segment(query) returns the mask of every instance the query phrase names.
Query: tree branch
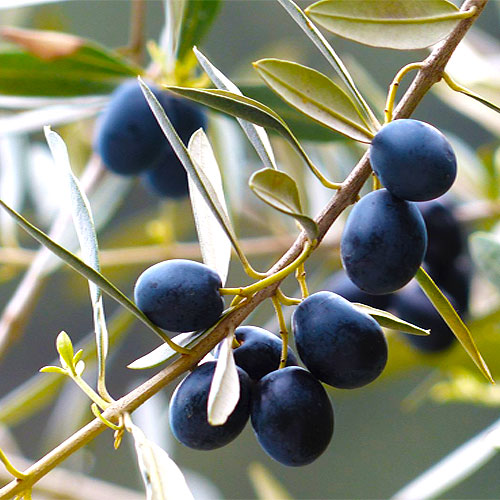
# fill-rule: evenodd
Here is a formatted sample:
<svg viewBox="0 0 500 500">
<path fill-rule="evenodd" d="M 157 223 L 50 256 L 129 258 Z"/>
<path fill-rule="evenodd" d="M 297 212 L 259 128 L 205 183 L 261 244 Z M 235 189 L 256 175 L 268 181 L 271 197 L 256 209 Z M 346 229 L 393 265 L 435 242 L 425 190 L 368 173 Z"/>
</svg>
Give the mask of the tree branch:
<svg viewBox="0 0 500 500">
<path fill-rule="evenodd" d="M 110 406 L 102 415 L 107 419 L 115 422 L 122 412 L 131 412 L 180 375 L 192 368 L 234 328 L 240 324 L 260 303 L 274 294 L 280 283 L 274 283 L 251 297 L 238 309 L 226 317 L 212 333 L 193 348 L 191 355 L 180 357 L 152 378 Z M 462 20 L 451 34 L 433 50 L 422 66 L 409 88 L 394 111 L 394 118 L 408 118 L 433 84 L 440 80 L 443 69 L 457 46 L 487 4 L 487 0 L 466 0 L 462 6 L 463 11 L 475 6 L 478 10 L 475 16 Z M 73 435 L 25 471 L 30 476 L 26 479 L 13 481 L 0 490 L 0 499 L 6 499 L 29 488 L 42 477 L 75 451 L 86 444 L 107 428 L 100 420 L 95 419 Z M 316 220 L 319 228 L 318 242 L 322 240 L 334 222 L 343 210 L 354 201 L 359 191 L 368 178 L 371 172 L 368 154 L 365 154 Z M 268 274 L 277 272 L 293 261 L 300 253 L 306 240 L 305 234 L 301 233 L 286 253 L 270 270 Z"/>
</svg>

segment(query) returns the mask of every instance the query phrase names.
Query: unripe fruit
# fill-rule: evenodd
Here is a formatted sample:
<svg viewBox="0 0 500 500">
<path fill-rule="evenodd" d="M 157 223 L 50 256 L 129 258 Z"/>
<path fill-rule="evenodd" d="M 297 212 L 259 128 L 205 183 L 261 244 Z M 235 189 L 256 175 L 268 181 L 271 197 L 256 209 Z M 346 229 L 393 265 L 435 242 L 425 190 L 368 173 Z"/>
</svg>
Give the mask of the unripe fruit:
<svg viewBox="0 0 500 500">
<path fill-rule="evenodd" d="M 140 310 L 154 323 L 161 328 L 174 332 L 184 332 L 205 329 L 213 325 L 222 314 L 224 303 L 219 290 L 222 285 L 219 275 L 214 271 L 205 265 L 194 261 L 179 259 L 172 259 L 153 265 L 141 274 L 136 283 L 134 293 L 136 303 Z"/>
<path fill-rule="evenodd" d="M 149 168 L 156 159 L 164 146 L 166 139 L 143 94 L 137 80 L 126 82 L 118 87 L 111 96 L 111 100 L 98 121 L 95 140 L 95 149 L 100 155 L 105 165 L 115 173 L 123 175 L 135 175 Z M 157 88 L 151 85 L 151 89 L 156 97 L 164 107 L 168 108 L 171 98 L 168 94 L 162 92 Z"/>
<path fill-rule="evenodd" d="M 382 330 L 378 323 L 368 315 L 356 309 L 344 298 L 331 292 L 322 291 L 314 294 L 305 299 L 296 309 L 292 317 L 292 325 L 298 353 L 305 365 L 316 378 L 334 387 L 350 389 L 363 386 L 371 382 L 379 376 L 385 367 L 387 359 L 387 344 Z"/>
<path fill-rule="evenodd" d="M 241 326 L 235 329 L 235 336 L 240 345 L 233 351 L 236 364 L 246 372 L 250 377 L 254 381 L 258 380 L 270 372 L 278 369 L 280 363 L 282 346 L 283 344 L 281 339 L 269 331 L 259 327 L 253 326 Z M 298 364 L 296 357 L 292 350 L 288 346 L 288 353 L 286 366 L 292 366 Z"/>
<path fill-rule="evenodd" d="M 170 402 L 169 413 L 169 424 L 174 435 L 183 445 L 200 450 L 212 450 L 226 445 L 240 434 L 249 419 L 251 398 L 251 382 L 247 374 L 241 369 L 237 367 L 240 386 L 240 398 L 234 410 L 223 425 L 215 426 L 209 425 L 207 413 L 208 396 L 216 364 L 215 362 L 206 362 L 198 367 L 182 381 L 176 389 Z"/>
<path fill-rule="evenodd" d="M 333 435 L 334 423 L 333 409 L 325 389 L 309 372 L 299 367 L 287 367 L 268 374 L 256 384 L 252 400 L 251 420 L 254 431 L 261 446 L 272 458 L 286 466 L 300 466 L 309 464 L 319 457 L 326 449 Z"/>
<path fill-rule="evenodd" d="M 388 123 L 379 130 L 372 141 L 369 154 L 372 168 L 383 184 L 393 195 L 405 200 L 418 201 L 424 201 L 436 198 L 445 193 L 452 185 L 456 177 L 456 158 L 449 142 L 441 132 L 429 124 L 414 119 L 400 119 Z"/>
<path fill-rule="evenodd" d="M 407 284 L 413 277 L 420 266 L 426 250 L 427 240 L 425 225 L 422 216 L 414 203 L 408 202 L 395 197 L 384 188 L 372 192 L 362 198 L 353 208 L 346 222 L 341 241 L 341 256 L 344 268 L 355 285 L 370 294 L 387 294 L 395 291 Z"/>
<path fill-rule="evenodd" d="M 432 331 L 429 336 L 425 336 L 405 335 L 406 339 L 416 348 L 421 351 L 428 352 L 440 352 L 446 350 L 454 344 L 455 340 L 455 336 L 416 282 L 412 282 L 393 296 L 393 308 L 396 315 L 402 319 Z M 455 307 L 454 300 L 449 295 L 448 297 Z"/>
<path fill-rule="evenodd" d="M 361 303 L 375 308 L 384 310 L 388 308 L 390 304 L 391 294 L 383 295 L 375 295 L 364 292 L 353 283 L 346 274 L 344 270 L 340 270 L 333 275 L 324 283 L 322 288 L 327 291 L 330 291 L 339 295 L 351 302 L 356 303 Z"/>
</svg>

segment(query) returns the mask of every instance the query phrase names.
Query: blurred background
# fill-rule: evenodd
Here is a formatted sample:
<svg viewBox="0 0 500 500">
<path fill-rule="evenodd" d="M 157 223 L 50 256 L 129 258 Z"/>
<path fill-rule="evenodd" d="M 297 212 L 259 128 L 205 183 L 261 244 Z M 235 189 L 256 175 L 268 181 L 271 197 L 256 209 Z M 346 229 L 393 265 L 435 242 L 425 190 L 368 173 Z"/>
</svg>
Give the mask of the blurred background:
<svg viewBox="0 0 500 500">
<path fill-rule="evenodd" d="M 197 498 L 257 498 L 251 479 L 252 464 L 261 463 L 295 499 L 387 498 L 498 418 L 500 391 L 488 387 L 459 345 L 442 354 L 424 354 L 411 347 L 397 332 L 389 332 L 389 365 L 381 378 L 365 388 L 352 391 L 328 389 L 335 408 L 336 424 L 333 440 L 327 451 L 313 464 L 299 469 L 286 468 L 271 460 L 258 445 L 249 424 L 238 439 L 223 449 L 209 452 L 193 451 L 176 443 L 168 430 L 167 407 L 172 385 L 137 412 L 134 420 L 152 440 L 164 447 L 185 472 Z M 41 404 L 56 388 L 39 391 L 29 405 L 25 384 L 34 390 L 52 374 L 36 375 L 39 369 L 56 359 L 55 338 L 62 329 L 69 333 L 75 345 L 93 330 L 87 282 L 65 266 L 52 265 L 52 272 L 39 278 L 33 302 L 14 323 L 16 334 L 0 362 L 0 421 L 7 425 L 18 448 L 14 453 L 36 461 L 91 418 L 88 401 L 71 382 L 59 387 L 47 405 Z M 103 219 L 98 233 L 104 274 L 130 298 L 136 278 L 148 265 L 173 256 L 200 259 L 189 201 L 164 201 L 151 194 L 139 181 L 107 176 L 102 193 L 91 200 L 95 215 Z M 440 85 L 423 100 L 413 117 L 432 123 L 450 137 L 459 158 L 459 177 L 448 198 L 466 237 L 479 230 L 495 235 L 499 215 L 500 115 Z M 259 83 L 250 63 L 266 56 L 293 60 L 331 74 L 326 61 L 276 1 L 223 1 L 219 15 L 200 47 L 209 60 L 240 86 Z M 221 164 L 226 195 L 236 230 L 256 268 L 267 269 L 286 249 L 297 233 L 295 223 L 261 203 L 246 186 L 250 173 L 262 167 L 234 120 L 209 112 L 209 131 Z M 52 169 L 42 131 L 9 122 L 15 112 L 0 99 L 0 195 L 40 227 L 48 231 L 57 209 L 59 182 Z M 103 2 L 74 0 L 0 11 L 0 25 L 63 31 L 94 40 L 110 48 L 124 47 L 128 43 L 131 3 L 124 0 Z M 449 67 L 450 73 L 462 84 L 500 103 L 500 2 L 492 0 Z M 426 50 L 402 52 L 367 47 L 336 37 L 328 37 L 380 118 L 388 85 L 401 66 L 425 58 Z M 110 392 L 116 399 L 159 370 L 132 371 L 125 366 L 159 345 L 153 334 L 138 323 L 127 325 L 115 303 L 105 298 L 106 312 L 119 333 L 109 352 L 108 379 Z M 65 462 L 63 467 L 134 490 L 144 491 L 130 438 L 115 452 L 111 430 L 107 432 Z M 500 297 L 497 289 L 473 259 L 468 321 L 477 344 L 494 375 L 500 373 Z M 0 310 L 7 310 L 24 279 L 38 246 L 9 222 L 3 215 L 0 221 Z M 310 138 L 303 145 L 330 179 L 343 179 L 363 154 L 364 148 L 326 130 L 326 139 L 315 136 L 314 124 L 305 122 L 297 135 Z M 301 183 L 301 196 L 308 213 L 315 216 L 331 196 L 303 167 L 282 139 L 272 137 L 279 163 Z M 439 497 L 446 498 L 498 499 L 500 492 L 497 456 L 474 474 Z M 344 218 L 341 218 L 306 267 L 311 291 L 318 291 L 339 266 L 338 245 Z M 73 168 L 81 174 L 92 150 L 94 115 L 55 126 L 68 145 Z M 162 1 L 146 1 L 146 39 L 158 40 L 165 21 Z M 262 304 L 246 322 L 278 331 L 270 304 Z M 237 260 L 232 259 L 228 287 L 248 283 Z M 291 278 L 284 289 L 295 296 L 299 291 Z M 87 371 L 89 383 L 94 383 L 91 366 Z M 398 95 L 402 94 L 410 78 L 405 79 Z"/>
</svg>

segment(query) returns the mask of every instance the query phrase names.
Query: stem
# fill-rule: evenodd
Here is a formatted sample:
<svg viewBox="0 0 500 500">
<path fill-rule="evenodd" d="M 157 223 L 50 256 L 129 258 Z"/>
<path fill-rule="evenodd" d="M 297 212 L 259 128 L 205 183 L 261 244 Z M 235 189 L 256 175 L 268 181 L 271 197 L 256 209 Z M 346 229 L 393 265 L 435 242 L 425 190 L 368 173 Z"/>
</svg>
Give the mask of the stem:
<svg viewBox="0 0 500 500">
<path fill-rule="evenodd" d="M 262 302 L 275 294 L 281 282 L 276 281 L 249 298 L 239 307 L 224 318 L 209 336 L 203 338 L 191 351 L 191 357 L 183 356 L 179 358 L 139 387 L 109 406 L 102 416 L 109 420 L 113 420 L 125 412 L 132 412 L 160 390 L 192 367 L 220 342 L 230 331 L 236 327 Z M 457 46 L 474 22 L 475 16 L 461 21 L 445 40 L 435 47 L 429 56 L 423 63 L 414 80 L 400 101 L 394 113 L 395 118 L 408 118 L 427 92 L 441 77 L 446 64 Z M 25 480 L 14 480 L 0 490 L 0 500 L 6 500 L 17 494 L 28 489 L 51 470 L 73 453 L 89 442 L 107 428 L 102 421 L 95 419 L 77 432 L 26 470 L 29 477 Z M 355 200 L 359 191 L 371 173 L 368 155 L 365 154 L 321 213 L 316 219 L 319 231 L 318 245 L 333 223 L 344 209 Z M 286 253 L 271 269 L 273 273 L 284 268 L 299 256 L 307 239 L 306 234 L 302 232 Z M 487 0 L 465 0 L 462 10 L 467 10 L 474 6 L 477 8 L 476 16 L 482 11 L 487 4 Z"/>
<path fill-rule="evenodd" d="M 399 86 L 402 80 L 406 74 L 413 70 L 417 70 L 422 67 L 423 63 L 420 62 L 416 63 L 412 63 L 405 66 L 397 73 L 392 82 L 389 88 L 389 92 L 387 98 L 385 109 L 384 108 L 385 123 L 389 123 L 393 119 L 392 117 L 396 94 Z"/>
<path fill-rule="evenodd" d="M 67 374 L 92 401 L 104 410 L 111 404 L 102 398 L 78 375 L 73 375 L 68 369 Z"/>
<path fill-rule="evenodd" d="M 3 450 L 0 449 L 0 460 L 4 465 L 7 471 L 13 476 L 18 479 L 19 479 L 23 480 L 27 478 L 27 475 L 18 470 L 17 468 L 13 466 L 13 465 L 3 451 Z"/>
<path fill-rule="evenodd" d="M 306 274 L 304 264 L 302 263 L 297 267 L 296 272 L 296 278 L 299 284 L 301 292 L 302 298 L 307 298 L 309 295 L 309 293 L 306 280 Z"/>
<path fill-rule="evenodd" d="M 291 306 L 300 304 L 302 301 L 302 299 L 298 299 L 286 296 L 281 290 L 282 289 L 277 289 L 276 295 L 281 303 L 282 304 L 287 306 Z"/>
<path fill-rule="evenodd" d="M 282 339 L 282 349 L 280 359 L 279 370 L 285 367 L 287 362 L 288 354 L 288 332 L 280 301 L 276 293 L 272 298 L 272 302 L 276 312 L 278 318 L 280 330 L 280 335 Z"/>
<path fill-rule="evenodd" d="M 142 60 L 142 56 L 144 45 L 144 32 L 145 24 L 146 4 L 145 0 L 132 0 L 131 9 L 130 39 L 129 44 L 129 50 L 135 63 L 140 64 Z"/>
</svg>

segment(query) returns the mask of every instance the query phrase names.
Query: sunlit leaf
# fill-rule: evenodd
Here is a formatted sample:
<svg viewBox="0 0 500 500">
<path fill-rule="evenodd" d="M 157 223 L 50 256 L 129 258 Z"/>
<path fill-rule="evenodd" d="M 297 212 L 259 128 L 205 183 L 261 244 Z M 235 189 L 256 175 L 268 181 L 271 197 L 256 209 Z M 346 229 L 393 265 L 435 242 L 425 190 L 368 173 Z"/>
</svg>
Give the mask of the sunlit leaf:
<svg viewBox="0 0 500 500">
<path fill-rule="evenodd" d="M 188 55 L 190 55 L 192 48 L 200 42 L 209 30 L 219 11 L 221 6 L 221 0 L 186 0 L 184 7 L 178 40 L 177 51 L 177 58 L 181 61 Z"/>
<path fill-rule="evenodd" d="M 360 110 L 376 128 L 380 125 L 370 108 L 357 88 L 352 78 L 344 64 L 332 47 L 321 33 L 293 0 L 278 0 L 292 18 L 316 46 L 320 51 L 339 76 L 345 85 L 345 89 L 349 94 Z"/>
<path fill-rule="evenodd" d="M 422 328 L 403 320 L 392 314 L 386 311 L 374 308 L 365 304 L 357 303 L 352 304 L 360 311 L 370 315 L 374 319 L 383 327 L 388 328 L 402 332 L 417 335 L 427 336 L 430 332 L 430 330 Z"/>
<path fill-rule="evenodd" d="M 485 277 L 500 291 L 500 241 L 497 236 L 483 232 L 476 232 L 470 236 L 469 241 L 471 254 L 475 264 L 482 272 Z"/>
<path fill-rule="evenodd" d="M 434 282 L 421 267 L 417 272 L 415 278 L 424 292 L 460 342 L 468 354 L 483 374 L 490 382 L 494 383 L 490 371 L 478 350 L 468 328 L 463 322 L 450 303 Z"/>
<path fill-rule="evenodd" d="M 39 371 L 42 373 L 54 373 L 62 375 L 66 375 L 66 371 L 62 368 L 57 366 L 44 366 L 46 367 L 42 367 Z"/>
<path fill-rule="evenodd" d="M 208 420 L 211 425 L 223 425 L 234 410 L 240 398 L 240 386 L 238 374 L 233 354 L 232 343 L 234 335 L 232 332 L 222 341 L 215 370 L 212 381 L 208 398 Z"/>
<path fill-rule="evenodd" d="M 373 135 L 369 125 L 359 112 L 351 99 L 342 89 L 326 76 L 315 70 L 293 62 L 276 59 L 263 59 L 254 63 L 254 67 L 266 83 L 283 99 L 299 111 L 321 124 L 353 139 L 363 142 L 370 142 Z"/>
<path fill-rule="evenodd" d="M 16 44 L 25 50 L 5 49 L 0 52 L 0 90 L 2 94 L 22 96 L 72 96 L 109 93 L 126 78 L 130 78 L 142 73 L 141 69 L 133 65 L 120 56 L 90 41 L 71 35 L 56 32 L 25 30 L 17 28 L 3 27 L 0 31 L 0 36 Z"/>
<path fill-rule="evenodd" d="M 409 1 L 405 0 L 321 0 L 308 7 L 305 12 L 312 19 L 331 32 L 343 37 L 371 46 L 381 47 L 405 50 L 423 48 L 433 45 L 446 36 L 464 16 L 455 5 L 446 0 Z"/>
<path fill-rule="evenodd" d="M 167 361 L 177 354 L 172 348 L 166 344 L 163 344 L 147 354 L 137 359 L 128 365 L 128 368 L 137 370 L 153 368 L 159 366 Z M 185 347 L 189 346 L 205 332 L 186 332 L 178 335 L 172 339 L 176 344 Z"/>
<path fill-rule="evenodd" d="M 133 424 L 130 419 L 126 424 L 127 430 L 132 433 L 134 439 L 136 452 L 139 466 L 146 490 L 148 500 L 195 500 L 180 469 L 164 450 L 154 443 L 148 440 L 140 428 Z"/>
<path fill-rule="evenodd" d="M 64 368 L 67 367 L 71 368 L 73 365 L 74 352 L 72 343 L 70 338 L 66 332 L 61 331 L 57 337 L 56 342 L 56 349 L 59 354 Z"/>
<path fill-rule="evenodd" d="M 59 165 L 59 169 L 66 174 L 71 202 L 71 211 L 74 224 L 82 252 L 82 257 L 85 262 L 96 271 L 100 271 L 97 237 L 92 213 L 88 199 L 81 187 L 79 182 L 73 173 L 70 163 L 68 152 L 65 143 L 59 135 L 45 127 L 45 135 L 55 162 Z M 103 380 L 105 368 L 105 361 L 108 349 L 108 336 L 101 289 L 89 280 L 89 286 L 93 310 L 99 366 L 99 379 Z"/>
<path fill-rule="evenodd" d="M 224 286 L 228 273 L 231 254 L 231 243 L 219 221 L 214 215 L 210 207 L 192 179 L 188 176 L 190 196 L 199 241 L 204 263 L 218 273 Z M 225 201 L 220 170 L 209 141 L 203 130 L 199 129 L 192 136 L 189 142 L 188 151 L 198 171 L 202 171 L 205 177 L 210 180 L 219 204 L 224 211 L 228 220 L 227 207 Z"/>
<path fill-rule="evenodd" d="M 277 168 L 271 144 L 266 132 L 264 128 L 237 117 L 237 120 L 266 167 L 273 168 Z M 218 89 L 233 92 L 234 94 L 243 95 L 239 88 L 220 71 L 195 47 L 194 52 L 200 64 L 204 70 Z"/>
<path fill-rule="evenodd" d="M 249 181 L 249 185 L 253 192 L 263 201 L 279 211 L 295 218 L 299 223 L 307 234 L 310 240 L 314 240 L 317 236 L 318 232 L 318 228 L 313 219 L 303 214 L 301 206 L 297 184 L 294 179 L 284 172 L 272 169 L 262 169 L 252 175 Z"/>
</svg>

